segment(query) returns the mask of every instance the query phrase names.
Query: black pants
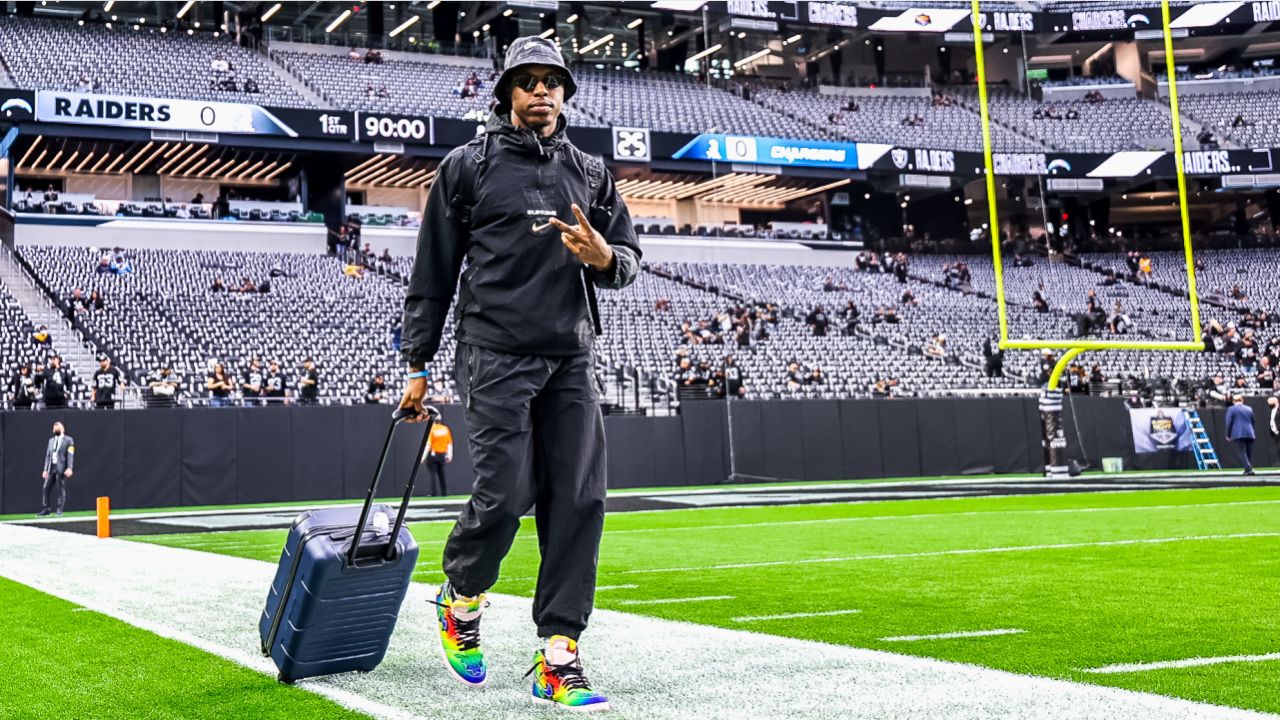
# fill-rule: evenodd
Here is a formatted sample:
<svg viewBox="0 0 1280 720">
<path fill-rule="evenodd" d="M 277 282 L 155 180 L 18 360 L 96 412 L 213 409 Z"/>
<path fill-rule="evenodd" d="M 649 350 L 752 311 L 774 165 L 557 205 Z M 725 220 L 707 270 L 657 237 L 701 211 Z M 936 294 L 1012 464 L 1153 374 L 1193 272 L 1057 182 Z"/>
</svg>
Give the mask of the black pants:
<svg viewBox="0 0 1280 720">
<path fill-rule="evenodd" d="M 447 495 L 445 476 L 446 454 L 429 453 L 425 462 L 430 473 L 429 486 L 432 495 L 437 496 L 443 496 Z"/>
<path fill-rule="evenodd" d="M 66 498 L 66 479 L 64 475 L 65 469 L 56 467 L 51 467 L 46 478 L 43 483 L 42 494 L 42 512 L 63 512 Z"/>
<path fill-rule="evenodd" d="M 456 375 L 464 403 L 475 476 L 474 489 L 446 543 L 443 559 L 444 572 L 457 593 L 470 596 L 486 591 L 497 581 L 500 564 L 510 548 L 523 514 L 534 507 L 541 560 L 532 614 L 541 638 L 561 634 L 576 639 L 586 626 L 593 606 L 599 543 L 603 526 L 606 477 L 604 430 L 591 354 L 562 357 L 516 356 L 460 343 L 457 353 Z"/>
<path fill-rule="evenodd" d="M 1237 452 L 1243 467 L 1246 472 L 1253 472 L 1252 457 L 1254 439 L 1250 438 L 1236 439 L 1233 441 L 1237 448 Z"/>
</svg>

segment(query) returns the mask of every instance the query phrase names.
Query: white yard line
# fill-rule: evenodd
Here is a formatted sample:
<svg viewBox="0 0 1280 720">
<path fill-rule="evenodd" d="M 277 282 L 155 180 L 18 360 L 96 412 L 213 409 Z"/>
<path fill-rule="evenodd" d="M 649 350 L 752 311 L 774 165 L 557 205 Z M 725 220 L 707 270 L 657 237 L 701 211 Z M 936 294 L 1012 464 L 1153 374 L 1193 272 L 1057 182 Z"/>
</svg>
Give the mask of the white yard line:
<svg viewBox="0 0 1280 720">
<path fill-rule="evenodd" d="M 719 595 L 715 596 L 703 596 L 655 599 L 636 599 L 615 601 L 621 605 L 663 605 L 681 603 L 701 602 L 731 600 L 735 599 L 735 596 Z"/>
<path fill-rule="evenodd" d="M 795 559 L 676 567 L 620 570 L 603 573 L 609 575 L 655 574 L 682 572 L 698 572 L 714 570 L 739 569 L 800 565 L 935 557 L 998 554 L 1084 548 L 1168 544 L 1173 543 L 1280 537 L 1280 532 L 1257 532 L 1249 533 L 1223 534 L 1068 543 L 1026 545 L 929 551 Z M 533 580 L 535 577 L 513 577 L 508 580 Z"/>
<path fill-rule="evenodd" d="M 894 636 L 879 638 L 883 642 L 913 642 L 917 641 L 973 638 L 1020 634 L 1026 632 L 1022 629 L 1008 628 L 970 631 L 959 631 L 935 634 Z"/>
<path fill-rule="evenodd" d="M 801 619 L 819 617 L 825 617 L 857 614 L 861 612 L 859 609 L 845 609 L 840 610 L 792 613 L 758 616 L 742 616 L 730 618 L 734 622 L 743 623 L 795 619 Z"/>
<path fill-rule="evenodd" d="M 610 585 L 598 586 L 595 588 L 596 592 L 600 592 L 622 590 L 636 589 L 640 586 L 636 584 L 621 584 L 617 585 Z"/>
<path fill-rule="evenodd" d="M 608 691 L 617 720 L 740 720 L 746 716 L 782 720 L 902 720 L 1028 718 L 1055 720 L 1244 720 L 1274 716 L 1119 689 L 1024 675 L 922 658 L 596 610 L 581 647 L 593 684 Z M 274 677 L 274 665 L 258 653 L 257 623 L 275 567 L 271 564 L 240 558 L 14 525 L 0 525 L 0 575 L 161 635 L 181 641 Z M 376 671 L 303 681 L 299 685 L 380 720 L 454 720 L 461 718 L 516 720 L 545 717 L 529 707 L 529 684 L 522 677 L 538 644 L 528 599 L 493 594 L 484 622 L 486 656 L 490 662 L 490 685 L 481 692 L 461 687 L 440 666 L 431 586 L 412 585 L 386 660 Z M 767 692 L 758 692 L 763 661 L 771 674 L 805 681 L 773 684 Z M 679 652 L 672 652 L 671 638 L 678 638 Z"/>
<path fill-rule="evenodd" d="M 1202 657 L 1146 663 L 1130 663 L 1109 665 L 1097 668 L 1081 669 L 1081 672 L 1097 674 L 1113 674 L 1143 672 L 1159 670 L 1185 668 L 1230 663 L 1248 663 L 1274 661 L 1280 661 L 1280 652 L 1266 654 L 1208 657 Z"/>
</svg>

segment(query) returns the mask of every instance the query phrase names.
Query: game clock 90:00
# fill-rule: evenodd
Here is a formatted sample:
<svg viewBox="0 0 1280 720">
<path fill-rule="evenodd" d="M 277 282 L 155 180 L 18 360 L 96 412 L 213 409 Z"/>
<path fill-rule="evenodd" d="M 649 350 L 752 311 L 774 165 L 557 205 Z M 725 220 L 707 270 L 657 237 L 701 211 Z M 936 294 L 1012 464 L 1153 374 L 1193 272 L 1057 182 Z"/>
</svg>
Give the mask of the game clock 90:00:
<svg viewBox="0 0 1280 720">
<path fill-rule="evenodd" d="M 421 142 L 430 140 L 430 130 L 429 119 L 391 116 L 368 115 L 361 113 L 359 125 L 362 132 L 361 140 L 383 139 L 416 141 Z"/>
</svg>

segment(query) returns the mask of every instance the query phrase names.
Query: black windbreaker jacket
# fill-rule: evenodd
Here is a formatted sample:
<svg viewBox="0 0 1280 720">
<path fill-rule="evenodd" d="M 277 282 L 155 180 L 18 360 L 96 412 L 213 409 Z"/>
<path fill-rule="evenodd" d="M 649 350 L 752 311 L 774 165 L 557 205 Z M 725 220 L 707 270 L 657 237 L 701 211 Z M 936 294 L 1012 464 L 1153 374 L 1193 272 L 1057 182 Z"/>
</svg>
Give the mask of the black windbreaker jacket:
<svg viewBox="0 0 1280 720">
<path fill-rule="evenodd" d="M 619 289 L 631 283 L 637 273 L 641 253 L 629 212 L 606 169 L 596 197 L 590 197 L 586 155 L 567 141 L 563 116 L 553 137 L 542 139 L 529 130 L 515 128 L 506 116 L 492 115 L 487 123 L 485 161 L 477 166 L 474 143 L 454 149 L 442 162 L 428 197 L 405 303 L 402 355 L 411 365 L 430 363 L 438 349 L 450 302 L 458 289 L 455 311 L 458 341 L 512 354 L 564 356 L 587 352 L 595 340 L 595 323 L 588 279 L 597 287 Z M 571 203 L 580 206 L 614 251 L 615 269 L 605 274 L 586 267 L 562 244 L 560 231 L 552 227 L 537 234 L 532 229 L 552 216 L 576 225 Z M 460 210 L 458 198 L 469 198 L 470 213 Z M 457 282 L 464 257 L 468 265 Z"/>
</svg>

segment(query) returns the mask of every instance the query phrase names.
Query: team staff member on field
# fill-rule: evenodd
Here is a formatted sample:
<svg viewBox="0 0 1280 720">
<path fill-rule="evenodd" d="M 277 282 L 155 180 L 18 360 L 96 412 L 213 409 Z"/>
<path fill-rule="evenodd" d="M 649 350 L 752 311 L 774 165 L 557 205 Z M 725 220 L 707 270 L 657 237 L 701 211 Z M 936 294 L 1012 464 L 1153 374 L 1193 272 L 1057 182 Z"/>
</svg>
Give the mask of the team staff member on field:
<svg viewBox="0 0 1280 720">
<path fill-rule="evenodd" d="M 535 506 L 542 561 L 532 612 L 540 635 L 549 642 L 535 656 L 534 698 L 571 707 L 606 706 L 606 697 L 590 689 L 577 656 L 577 641 L 592 609 L 605 496 L 604 432 L 591 351 L 598 329 L 595 287 L 618 289 L 631 283 L 637 271 L 640 251 L 627 208 L 600 160 L 578 150 L 566 137 L 562 106 L 575 92 L 574 79 L 551 40 L 525 36 L 512 43 L 494 92 L 498 102 L 481 136 L 450 153 L 440 167 L 428 199 L 406 299 L 402 351 L 411 371 L 401 407 L 420 407 L 428 386 L 423 368 L 435 357 L 456 285 L 456 372 L 475 469 L 475 485 L 444 548 L 443 568 L 447 578 L 436 600 L 448 668 L 469 686 L 483 685 L 487 671 L 480 647 L 479 626 L 484 594 L 494 583 L 525 512 Z M 464 255 L 469 263 L 457 284 Z"/>
<path fill-rule="evenodd" d="M 423 460 L 431 473 L 431 481 L 432 495 L 444 497 L 447 493 L 445 475 L 445 465 L 451 463 L 453 458 L 453 441 L 451 429 L 441 421 L 437 420 L 432 429 L 429 445 L 424 455 Z"/>
<path fill-rule="evenodd" d="M 36 516 L 43 517 L 53 513 L 60 517 L 63 513 L 66 497 L 66 481 L 72 477 L 75 452 L 75 440 L 70 436 L 65 434 L 65 428 L 61 422 L 55 422 L 52 427 L 53 437 L 48 441 L 43 466 L 42 510 Z"/>
<path fill-rule="evenodd" d="M 1254 425 L 1255 419 L 1252 408 L 1245 404 L 1243 396 L 1235 395 L 1232 399 L 1232 404 L 1228 409 L 1226 415 L 1226 437 L 1237 446 L 1237 451 L 1244 469 L 1243 475 L 1254 475 L 1255 471 L 1252 464 L 1252 456 L 1253 446 L 1256 436 Z"/>
</svg>

